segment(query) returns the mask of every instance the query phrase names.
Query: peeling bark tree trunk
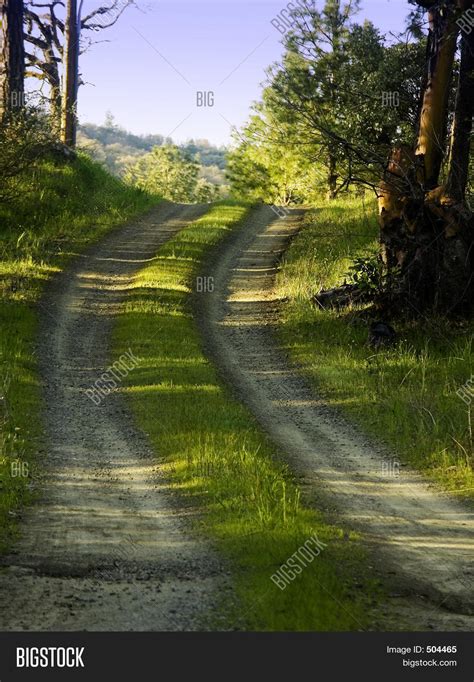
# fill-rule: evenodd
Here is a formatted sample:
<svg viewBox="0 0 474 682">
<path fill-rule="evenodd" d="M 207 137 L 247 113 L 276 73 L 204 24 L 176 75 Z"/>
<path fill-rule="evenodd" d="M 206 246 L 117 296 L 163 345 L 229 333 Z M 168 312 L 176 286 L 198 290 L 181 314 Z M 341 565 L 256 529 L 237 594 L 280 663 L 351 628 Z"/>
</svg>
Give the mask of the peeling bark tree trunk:
<svg viewBox="0 0 474 682">
<path fill-rule="evenodd" d="M 23 21 L 24 13 L 23 0 L 0 0 L 0 19 L 1 23 L 0 32 L 0 120 L 4 121 L 9 116 L 22 109 L 24 105 L 24 89 L 25 57 L 23 35 Z"/>
<path fill-rule="evenodd" d="M 68 0 L 67 5 L 67 14 L 65 26 L 65 35 L 63 65 L 63 88 L 61 122 L 61 141 L 66 145 L 73 148 L 76 146 L 77 130 L 77 107 L 79 72 L 79 54 L 80 24 L 78 14 L 78 7 L 77 0 Z"/>
<path fill-rule="evenodd" d="M 431 190 L 437 186 L 445 148 L 448 102 L 455 55 L 458 31 L 456 22 L 457 14 L 454 7 L 438 8 L 429 11 L 429 34 L 427 51 L 428 65 L 428 79 L 424 93 L 420 122 L 416 154 L 424 157 L 424 176 L 422 180 L 426 189 Z"/>
<path fill-rule="evenodd" d="M 58 61 L 54 51 L 52 29 L 47 33 L 49 47 L 44 53 L 45 62 L 42 68 L 45 77 L 50 87 L 50 116 L 51 128 L 59 139 L 61 135 L 62 115 L 62 101 L 61 82 Z"/>
<path fill-rule="evenodd" d="M 464 199 L 467 179 L 474 93 L 472 71 L 472 38 L 463 34 L 461 75 L 458 84 L 447 186 L 439 186 L 440 171 L 446 144 L 446 129 L 449 116 L 448 105 L 457 40 L 459 9 L 473 6 L 473 0 L 452 0 L 442 6 L 438 3 L 423 2 L 422 6 L 430 9 L 430 33 L 428 43 L 428 74 L 420 117 L 418 138 L 414 151 L 408 148 L 394 149 L 384 177 L 379 205 L 382 253 L 392 287 L 384 304 L 406 314 L 419 315 L 430 309 L 441 313 L 467 313 L 472 304 L 472 281 L 473 221 Z"/>
</svg>

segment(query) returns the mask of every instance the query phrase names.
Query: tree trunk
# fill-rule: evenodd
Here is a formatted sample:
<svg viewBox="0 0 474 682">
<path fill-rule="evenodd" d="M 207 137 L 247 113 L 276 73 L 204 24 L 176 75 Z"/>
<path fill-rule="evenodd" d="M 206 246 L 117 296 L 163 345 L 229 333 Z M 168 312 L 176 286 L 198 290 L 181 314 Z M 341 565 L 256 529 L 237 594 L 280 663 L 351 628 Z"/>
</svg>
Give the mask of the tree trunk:
<svg viewBox="0 0 474 682">
<path fill-rule="evenodd" d="M 427 50 L 428 68 L 428 78 L 424 93 L 419 129 L 416 154 L 424 157 L 424 175 L 422 179 L 425 189 L 430 190 L 438 185 L 439 176 L 444 154 L 447 125 L 447 113 L 457 39 L 459 30 L 456 23 L 457 13 L 454 6 L 441 7 L 429 10 L 429 33 Z"/>
<path fill-rule="evenodd" d="M 328 185 L 327 198 L 328 200 L 332 200 L 336 198 L 337 194 L 337 179 L 338 177 L 336 167 L 336 159 L 334 155 L 329 151 L 328 171 L 327 184 Z"/>
<path fill-rule="evenodd" d="M 446 188 L 446 194 L 457 202 L 463 202 L 468 181 L 470 149 L 470 143 L 474 110 L 474 30 L 469 33 L 461 32 L 461 58 L 459 79 L 451 141 L 450 165 Z"/>
<path fill-rule="evenodd" d="M 0 0 L 0 119 L 3 121 L 11 115 L 21 110 L 24 105 L 24 96 L 25 58 L 23 35 L 23 21 L 24 13 L 23 0 Z"/>
<path fill-rule="evenodd" d="M 50 119 L 51 129 L 59 139 L 61 135 L 62 115 L 62 98 L 60 72 L 54 49 L 53 40 L 53 32 L 52 28 L 45 36 L 49 45 L 48 49 L 44 51 L 45 63 L 43 69 L 50 88 Z"/>
<path fill-rule="evenodd" d="M 472 254 L 474 250 L 473 221 L 464 199 L 467 180 L 473 100 L 472 51 L 472 38 L 463 34 L 461 75 L 458 84 L 447 186 L 439 186 L 440 171 L 445 149 L 449 96 L 459 27 L 456 22 L 461 5 L 454 0 L 448 4 L 432 4 L 430 11 L 430 30 L 428 50 L 428 74 L 419 125 L 419 133 L 414 152 L 408 148 L 393 150 L 385 175 L 379 200 L 382 252 L 391 288 L 387 293 L 386 306 L 412 316 L 423 314 L 427 311 L 436 311 L 445 314 L 459 313 L 467 314 L 472 306 Z"/>
<path fill-rule="evenodd" d="M 441 308 L 448 309 L 458 301 L 466 308 L 469 304 L 473 294 L 474 264 L 474 223 L 471 212 L 465 201 L 465 195 L 468 182 L 472 126 L 472 119 L 474 111 L 474 30 L 469 33 L 461 32 L 461 58 L 460 69 L 451 139 L 451 145 L 448 175 L 445 187 L 441 194 L 440 204 L 437 208 L 445 223 L 445 243 L 442 266 L 442 274 L 443 286 L 440 290 L 438 304 Z"/>
<path fill-rule="evenodd" d="M 55 135 L 60 137 L 61 127 L 62 103 L 62 96 L 61 91 L 60 80 L 58 77 L 58 81 L 50 82 L 50 111 L 51 127 Z"/>
<path fill-rule="evenodd" d="M 77 107 L 79 72 L 79 54 L 80 24 L 78 14 L 77 0 L 67 0 L 67 13 L 65 27 L 65 31 L 63 65 L 63 86 L 61 122 L 61 141 L 68 146 L 74 148 L 76 144 L 77 132 Z"/>
</svg>

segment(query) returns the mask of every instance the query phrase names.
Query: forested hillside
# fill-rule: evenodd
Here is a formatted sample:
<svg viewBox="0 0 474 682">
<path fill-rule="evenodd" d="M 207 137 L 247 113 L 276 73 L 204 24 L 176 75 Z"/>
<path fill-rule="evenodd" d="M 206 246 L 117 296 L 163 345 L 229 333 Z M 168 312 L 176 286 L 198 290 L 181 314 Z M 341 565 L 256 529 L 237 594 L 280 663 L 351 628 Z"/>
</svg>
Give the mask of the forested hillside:
<svg viewBox="0 0 474 682">
<path fill-rule="evenodd" d="M 102 125 L 87 123 L 80 125 L 78 136 L 78 145 L 115 175 L 123 176 L 127 169 L 155 147 L 174 143 L 171 139 L 158 134 L 136 135 L 115 124 L 114 117 L 110 113 Z M 205 140 L 190 140 L 184 144 L 178 145 L 180 150 L 200 166 L 200 176 L 208 181 L 217 185 L 225 184 L 226 149 L 222 147 L 216 147 Z"/>
</svg>

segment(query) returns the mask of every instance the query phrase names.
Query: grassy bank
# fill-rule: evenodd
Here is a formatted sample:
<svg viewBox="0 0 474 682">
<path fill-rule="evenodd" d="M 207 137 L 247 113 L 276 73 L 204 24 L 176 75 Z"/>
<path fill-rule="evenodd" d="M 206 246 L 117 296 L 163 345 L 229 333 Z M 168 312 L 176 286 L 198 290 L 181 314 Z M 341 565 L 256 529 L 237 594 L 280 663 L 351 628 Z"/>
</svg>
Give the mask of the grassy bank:
<svg viewBox="0 0 474 682">
<path fill-rule="evenodd" d="M 354 257 L 374 253 L 377 248 L 377 226 L 374 203 L 364 206 L 361 200 L 342 200 L 330 205 L 323 205 L 309 214 L 304 229 L 293 242 L 287 254 L 278 279 L 279 293 L 290 300 L 284 307 L 281 335 L 284 344 L 293 357 L 303 365 L 329 403 L 342 410 L 369 432 L 392 447 L 404 463 L 409 463 L 426 472 L 442 485 L 460 496 L 474 498 L 472 465 L 474 452 L 470 409 L 455 393 L 473 374 L 473 324 L 449 323 L 442 320 L 422 317 L 408 324 L 396 324 L 400 340 L 396 348 L 375 352 L 367 346 L 367 324 L 360 310 L 336 312 L 318 310 L 311 304 L 311 296 L 320 289 L 342 283 Z"/>
<path fill-rule="evenodd" d="M 214 368 L 205 358 L 192 315 L 191 302 L 198 272 L 206 272 L 206 256 L 211 248 L 238 226 L 248 209 L 235 203 L 227 202 L 215 207 L 161 248 L 153 262 L 140 272 L 119 320 L 115 335 L 115 352 L 117 356 L 131 347 L 141 363 L 126 379 L 124 390 L 140 426 L 149 436 L 173 486 L 201 511 L 199 524 L 202 531 L 211 537 L 228 561 L 237 586 L 238 604 L 224 604 L 227 627 L 263 630 L 330 630 L 359 629 L 367 623 L 367 601 L 373 598 L 374 588 L 362 578 L 364 562 L 357 539 L 344 533 L 342 529 L 327 525 L 319 513 L 302 508 L 297 490 L 288 472 L 273 455 L 273 451 L 246 410 L 230 396 L 219 380 Z M 315 535 L 325 546 L 292 583 L 282 590 L 270 578 L 307 540 Z"/>
<path fill-rule="evenodd" d="M 37 324 L 36 304 L 46 281 L 63 267 L 69 258 L 110 229 L 144 210 L 158 199 L 128 188 L 85 157 L 80 157 L 71 163 L 43 162 L 22 176 L 16 197 L 0 207 L 0 525 L 0 552 L 7 547 L 15 530 L 15 521 L 21 508 L 31 497 L 34 468 L 41 450 L 41 426 L 39 385 L 35 357 L 35 344 Z"/>
</svg>

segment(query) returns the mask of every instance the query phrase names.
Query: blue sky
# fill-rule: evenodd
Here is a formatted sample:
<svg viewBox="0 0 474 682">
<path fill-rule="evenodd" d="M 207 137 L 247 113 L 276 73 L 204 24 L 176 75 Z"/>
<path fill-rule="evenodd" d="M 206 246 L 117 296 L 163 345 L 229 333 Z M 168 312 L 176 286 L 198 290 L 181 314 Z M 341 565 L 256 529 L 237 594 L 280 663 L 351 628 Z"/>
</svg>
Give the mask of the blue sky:
<svg viewBox="0 0 474 682">
<path fill-rule="evenodd" d="M 95 44 L 82 58 L 81 69 L 86 85 L 81 88 L 79 114 L 82 122 L 102 123 L 108 109 L 115 115 L 118 124 L 136 133 L 157 133 L 169 135 L 179 142 L 192 138 L 206 138 L 214 144 L 225 144 L 230 141 L 231 125 L 239 127 L 247 120 L 252 102 L 258 99 L 267 66 L 279 58 L 282 52 L 281 35 L 271 22 L 286 5 L 285 0 L 262 0 L 255 2 L 236 0 L 188 0 L 158 1 L 137 0 L 144 10 L 128 9 L 116 26 L 94 36 L 107 42 Z M 368 18 L 385 33 L 402 31 L 410 7 L 407 0 L 362 0 L 362 9 L 357 20 Z M 214 106 L 197 107 L 197 91 L 214 93 Z M 97 6 L 97 2 L 85 1 L 85 11 Z"/>
</svg>

